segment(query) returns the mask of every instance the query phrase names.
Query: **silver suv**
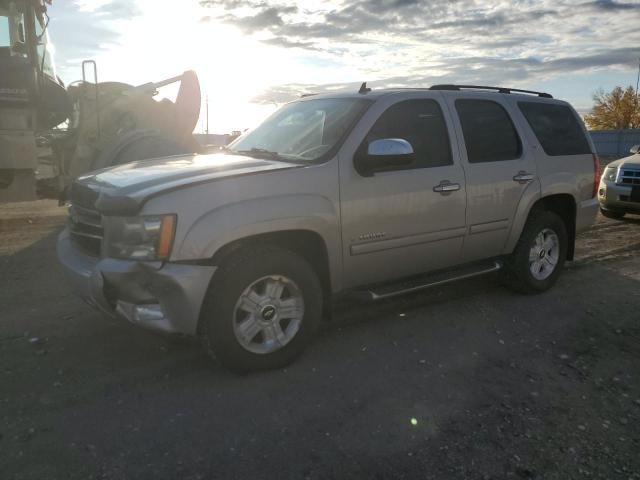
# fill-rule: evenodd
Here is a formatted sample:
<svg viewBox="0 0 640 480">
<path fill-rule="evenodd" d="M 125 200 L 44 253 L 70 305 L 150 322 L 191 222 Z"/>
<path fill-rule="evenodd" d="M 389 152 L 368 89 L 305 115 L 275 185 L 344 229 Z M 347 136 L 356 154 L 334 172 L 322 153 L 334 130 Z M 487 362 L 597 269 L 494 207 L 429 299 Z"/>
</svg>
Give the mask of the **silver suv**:
<svg viewBox="0 0 640 480">
<path fill-rule="evenodd" d="M 544 292 L 554 284 L 565 261 L 573 259 L 575 234 L 593 224 L 597 211 L 598 161 L 583 125 L 571 106 L 544 93 L 501 88 L 442 85 L 424 89 L 370 91 L 364 84 L 359 92 L 305 97 L 286 105 L 219 155 L 175 156 L 109 168 L 78 179 L 71 188 L 69 226 L 59 235 L 58 254 L 74 287 L 86 301 L 104 312 L 152 329 L 201 336 L 208 351 L 233 371 L 246 371 L 281 367 L 292 361 L 309 342 L 336 294 L 347 294 L 373 301 L 455 280 L 501 270 L 512 287 L 524 293 Z"/>
<path fill-rule="evenodd" d="M 626 213 L 633 213 L 640 214 L 640 145 L 636 145 L 629 150 L 632 155 L 612 162 L 608 164 L 603 173 L 598 191 L 598 197 L 602 214 L 606 217 L 616 219 L 622 219 Z"/>
</svg>

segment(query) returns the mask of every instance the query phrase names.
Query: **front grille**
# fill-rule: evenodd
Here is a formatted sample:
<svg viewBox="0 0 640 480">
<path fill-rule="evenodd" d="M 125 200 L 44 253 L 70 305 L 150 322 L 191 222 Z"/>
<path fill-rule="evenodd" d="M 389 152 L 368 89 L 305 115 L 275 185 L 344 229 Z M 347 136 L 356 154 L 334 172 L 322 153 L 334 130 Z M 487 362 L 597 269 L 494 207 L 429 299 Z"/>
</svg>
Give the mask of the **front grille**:
<svg viewBox="0 0 640 480">
<path fill-rule="evenodd" d="M 621 185 L 640 185 L 640 170 L 626 169 L 621 169 L 619 174 L 619 178 L 617 183 Z"/>
<path fill-rule="evenodd" d="M 101 216 L 99 212 L 72 204 L 69 208 L 69 230 L 72 242 L 80 249 L 87 254 L 96 257 L 100 256 L 102 241 L 104 235 Z"/>
<path fill-rule="evenodd" d="M 71 204 L 82 207 L 86 209 L 92 209 L 98 197 L 98 192 L 90 188 L 86 185 L 77 181 L 72 183 L 69 194 L 69 197 Z"/>
</svg>

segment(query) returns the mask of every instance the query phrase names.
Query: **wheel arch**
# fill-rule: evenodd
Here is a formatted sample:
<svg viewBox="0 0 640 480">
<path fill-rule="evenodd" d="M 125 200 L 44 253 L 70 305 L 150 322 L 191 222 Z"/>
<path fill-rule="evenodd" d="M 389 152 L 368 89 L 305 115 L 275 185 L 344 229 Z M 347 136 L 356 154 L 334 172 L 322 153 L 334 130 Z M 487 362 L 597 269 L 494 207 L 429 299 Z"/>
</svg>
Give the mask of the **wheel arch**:
<svg viewBox="0 0 640 480">
<path fill-rule="evenodd" d="M 287 229 L 260 233 L 232 240 L 218 248 L 208 262 L 218 266 L 234 255 L 246 250 L 271 246 L 288 250 L 304 258 L 311 266 L 316 273 L 322 286 L 324 313 L 329 313 L 331 309 L 331 297 L 333 284 L 331 276 L 331 270 L 329 252 L 324 238 L 316 231 L 304 229 Z"/>
<path fill-rule="evenodd" d="M 534 212 L 539 211 L 549 211 L 558 215 L 564 222 L 567 229 L 568 238 L 567 253 L 567 260 L 573 260 L 575 252 L 576 222 L 577 205 L 573 195 L 566 193 L 557 193 L 542 197 L 533 202 L 528 211 L 527 215 L 521 223 L 520 227 L 517 231 L 517 235 L 512 235 L 507 248 L 507 254 L 512 252 L 522 232 L 527 221 Z"/>
</svg>

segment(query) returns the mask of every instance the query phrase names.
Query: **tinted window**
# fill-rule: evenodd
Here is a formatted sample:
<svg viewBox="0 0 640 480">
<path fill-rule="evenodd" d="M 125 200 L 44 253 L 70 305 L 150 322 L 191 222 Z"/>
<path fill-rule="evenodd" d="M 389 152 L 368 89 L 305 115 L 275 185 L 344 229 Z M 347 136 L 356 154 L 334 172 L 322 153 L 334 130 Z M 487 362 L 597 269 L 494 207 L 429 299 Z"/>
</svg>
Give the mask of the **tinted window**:
<svg viewBox="0 0 640 480">
<path fill-rule="evenodd" d="M 590 154 L 591 150 L 583 130 L 569 106 L 534 102 L 519 102 L 518 105 L 545 152 L 548 156 Z"/>
<path fill-rule="evenodd" d="M 483 100 L 457 100 L 455 104 L 461 122 L 469 163 L 500 161 L 516 159 L 521 156 L 522 149 L 520 139 L 510 118 L 504 108 L 495 102 Z"/>
<path fill-rule="evenodd" d="M 435 100 L 406 100 L 393 105 L 386 110 L 376 122 L 360 148 L 366 150 L 368 143 L 374 140 L 385 138 L 399 138 L 407 140 L 412 145 L 415 155 L 415 162 L 410 166 L 401 168 L 422 168 L 442 166 L 452 164 L 452 159 L 449 136 L 441 108 Z"/>
<path fill-rule="evenodd" d="M 11 41 L 9 27 L 9 21 L 8 17 L 0 15 L 0 48 L 5 47 L 11 47 Z"/>
</svg>

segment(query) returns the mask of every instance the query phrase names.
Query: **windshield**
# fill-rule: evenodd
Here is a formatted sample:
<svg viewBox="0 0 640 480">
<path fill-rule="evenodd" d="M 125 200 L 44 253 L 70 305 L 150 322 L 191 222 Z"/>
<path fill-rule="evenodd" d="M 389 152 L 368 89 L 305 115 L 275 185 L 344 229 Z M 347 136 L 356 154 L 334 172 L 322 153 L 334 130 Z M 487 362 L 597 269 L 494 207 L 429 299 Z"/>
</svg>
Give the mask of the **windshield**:
<svg viewBox="0 0 640 480">
<path fill-rule="evenodd" d="M 48 25 L 48 16 L 46 19 L 41 15 L 37 15 L 35 24 L 36 34 L 40 39 L 37 47 L 38 59 L 44 74 L 47 75 L 56 81 L 56 74 L 54 60 L 54 49 L 52 44 L 50 43 L 47 29 Z"/>
<path fill-rule="evenodd" d="M 21 4 L 16 2 L 0 1 L 0 48 L 9 48 L 14 46 L 19 43 L 24 43 L 25 39 L 24 24 L 24 16 Z"/>
<path fill-rule="evenodd" d="M 0 47 L 11 47 L 11 42 L 9 28 L 9 20 L 8 16 L 2 14 L 2 11 L 0 11 Z"/>
<path fill-rule="evenodd" d="M 24 2 L 0 0 L 0 56 L 17 56 L 26 57 L 29 53 L 29 46 L 36 42 L 36 48 L 38 59 L 38 64 L 42 69 L 44 74 L 56 81 L 56 74 L 53 53 L 53 46 L 49 41 L 47 30 L 48 19 L 44 10 L 35 12 L 32 8 L 25 10 Z M 35 39 L 32 34 L 28 37 L 25 20 L 34 21 L 35 31 Z"/>
<path fill-rule="evenodd" d="M 227 148 L 229 153 L 264 156 L 286 160 L 309 162 L 315 161 L 331 152 L 339 146 L 355 123 L 361 116 L 372 101 L 358 98 L 333 98 L 300 101 L 287 104 L 262 123 L 259 127 L 238 139 Z"/>
</svg>

